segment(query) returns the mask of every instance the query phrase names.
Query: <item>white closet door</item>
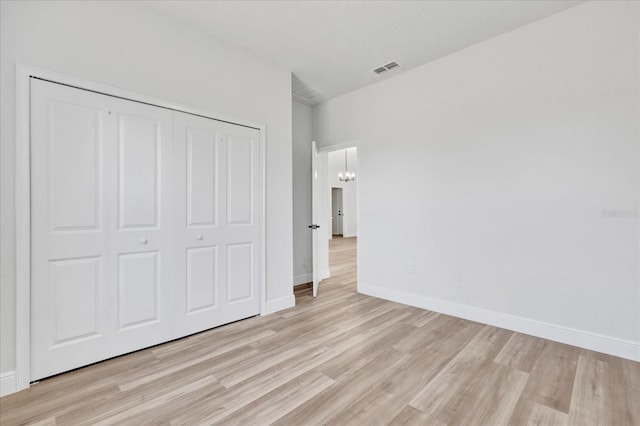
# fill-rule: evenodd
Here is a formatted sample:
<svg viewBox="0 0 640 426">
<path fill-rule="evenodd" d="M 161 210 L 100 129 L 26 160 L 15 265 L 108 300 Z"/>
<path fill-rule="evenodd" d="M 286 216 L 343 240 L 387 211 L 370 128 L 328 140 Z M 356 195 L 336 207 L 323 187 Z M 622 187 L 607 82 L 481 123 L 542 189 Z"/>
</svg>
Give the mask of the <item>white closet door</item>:
<svg viewBox="0 0 640 426">
<path fill-rule="evenodd" d="M 113 331 L 114 335 L 111 349 L 114 356 L 173 339 L 173 268 L 175 255 L 171 243 L 171 230 L 173 202 L 171 198 L 172 131 L 171 126 L 172 114 L 169 110 L 111 97 L 114 131 L 109 158 L 114 164 L 108 168 L 113 174 L 109 179 L 114 185 L 109 202 L 111 217 L 110 245 L 112 280 L 112 307 L 115 318 Z"/>
<path fill-rule="evenodd" d="M 31 380 L 35 380 L 165 341 L 173 338 L 173 282 L 171 236 L 171 111 L 39 80 L 31 80 L 32 266 Z"/>
<path fill-rule="evenodd" d="M 176 266 L 176 276 L 180 291 L 176 296 L 179 306 L 176 319 L 177 335 L 182 336 L 259 314 L 259 202 L 259 130 L 176 112 L 174 116 L 174 129 L 176 246 L 180 252 Z"/>
<path fill-rule="evenodd" d="M 31 83 L 31 162 L 32 184 L 31 380 L 38 379 L 254 315 L 259 313 L 260 198 L 259 131 L 252 129 L 34 79 Z"/>
<path fill-rule="evenodd" d="M 106 186 L 105 129 L 109 124 L 108 97 L 32 79 L 31 84 L 31 205 L 32 212 L 31 365 L 31 375 L 34 380 L 64 371 L 108 357 L 110 332 L 109 256 L 109 235 L 108 186 Z"/>
</svg>

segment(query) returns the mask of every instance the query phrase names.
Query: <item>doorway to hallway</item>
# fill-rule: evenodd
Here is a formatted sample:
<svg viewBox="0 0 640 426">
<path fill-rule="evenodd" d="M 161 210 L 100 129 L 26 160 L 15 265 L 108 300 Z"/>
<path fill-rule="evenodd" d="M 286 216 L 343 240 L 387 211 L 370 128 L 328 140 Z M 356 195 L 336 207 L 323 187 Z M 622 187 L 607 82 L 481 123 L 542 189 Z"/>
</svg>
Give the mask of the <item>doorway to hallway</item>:
<svg viewBox="0 0 640 426">
<path fill-rule="evenodd" d="M 353 238 L 351 241 L 355 248 L 357 232 L 357 148 L 351 144 L 318 148 L 316 144 L 312 142 L 312 165 L 311 169 L 312 191 L 312 223 L 308 226 L 312 232 L 312 251 L 313 269 L 312 278 L 313 297 L 317 296 L 320 287 L 320 283 L 335 276 L 333 270 L 335 266 L 330 266 L 329 254 L 331 242 L 334 238 Z M 353 267 L 353 276 L 355 276 L 357 263 L 354 258 Z"/>
</svg>

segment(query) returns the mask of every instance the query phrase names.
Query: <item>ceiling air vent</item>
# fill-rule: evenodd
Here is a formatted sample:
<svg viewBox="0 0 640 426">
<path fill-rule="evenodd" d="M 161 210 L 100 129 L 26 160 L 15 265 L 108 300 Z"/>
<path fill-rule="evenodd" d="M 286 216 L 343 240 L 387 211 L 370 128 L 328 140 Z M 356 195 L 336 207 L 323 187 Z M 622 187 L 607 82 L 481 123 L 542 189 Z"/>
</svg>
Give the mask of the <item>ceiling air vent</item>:
<svg viewBox="0 0 640 426">
<path fill-rule="evenodd" d="M 308 87 L 303 87 L 293 91 L 293 95 L 300 98 L 307 100 L 311 100 L 316 97 L 318 97 L 321 93 L 315 90 Z"/>
<path fill-rule="evenodd" d="M 377 74 L 380 74 L 398 67 L 400 67 L 400 64 L 395 61 L 394 61 L 387 64 L 374 69 L 373 72 Z"/>
</svg>

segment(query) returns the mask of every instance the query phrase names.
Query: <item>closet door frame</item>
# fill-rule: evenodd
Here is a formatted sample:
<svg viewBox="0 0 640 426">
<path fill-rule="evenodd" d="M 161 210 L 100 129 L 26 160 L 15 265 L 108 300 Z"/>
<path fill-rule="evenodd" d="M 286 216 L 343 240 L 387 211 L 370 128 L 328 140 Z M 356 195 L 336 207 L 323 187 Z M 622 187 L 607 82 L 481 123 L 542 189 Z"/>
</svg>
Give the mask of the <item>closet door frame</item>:
<svg viewBox="0 0 640 426">
<path fill-rule="evenodd" d="M 31 186 L 30 139 L 30 80 L 35 78 L 116 97 L 238 125 L 253 128 L 259 130 L 259 200 L 260 221 L 259 242 L 259 314 L 266 315 L 265 228 L 266 223 L 265 208 L 266 181 L 265 176 L 266 155 L 265 140 L 266 128 L 265 124 L 237 118 L 110 86 L 32 66 L 16 63 L 16 138 L 15 189 L 16 239 L 15 245 L 16 261 L 16 323 L 15 327 L 16 345 L 15 350 L 16 368 L 15 372 L 16 392 L 30 387 L 31 337 L 31 205 L 30 200 Z"/>
</svg>

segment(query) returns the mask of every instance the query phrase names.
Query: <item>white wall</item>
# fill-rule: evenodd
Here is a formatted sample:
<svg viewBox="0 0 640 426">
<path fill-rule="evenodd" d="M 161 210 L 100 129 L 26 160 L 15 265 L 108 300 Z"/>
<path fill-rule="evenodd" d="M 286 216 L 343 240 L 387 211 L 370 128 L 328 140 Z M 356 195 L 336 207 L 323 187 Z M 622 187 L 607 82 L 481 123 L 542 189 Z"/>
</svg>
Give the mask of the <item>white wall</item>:
<svg viewBox="0 0 640 426">
<path fill-rule="evenodd" d="M 307 226 L 312 223 L 311 196 L 311 152 L 312 130 L 312 107 L 293 100 L 292 114 L 293 137 L 293 285 L 311 282 L 313 266 L 312 261 L 311 231 Z"/>
<path fill-rule="evenodd" d="M 23 2 L 1 1 L 0 6 L 0 32 L 1 144 L 0 229 L 2 234 L 0 249 L 1 282 L 0 371 L 5 373 L 15 368 L 15 217 L 14 210 L 15 144 L 15 63 L 23 63 L 236 117 L 266 124 L 266 218 L 267 308 L 285 307 L 294 302 L 292 292 L 292 206 L 291 177 L 292 169 L 291 78 L 290 71 L 279 69 L 219 44 L 212 39 L 160 17 L 141 7 L 121 2 Z"/>
<path fill-rule="evenodd" d="M 635 2 L 589 2 L 471 47 L 379 83 L 326 102 L 314 108 L 314 137 L 322 145 L 359 138 L 359 291 L 512 328 L 640 360 L 640 322 L 638 257 L 639 157 L 639 4 Z M 415 264 L 415 273 L 410 273 L 410 264 Z"/>
<path fill-rule="evenodd" d="M 344 175 L 345 149 L 328 152 L 328 177 L 329 185 L 327 193 L 329 199 L 330 213 L 331 211 L 331 188 L 343 188 L 343 234 L 344 238 L 357 236 L 357 181 L 343 182 L 338 179 L 338 173 L 342 172 Z M 347 153 L 348 171 L 356 174 L 357 179 L 357 148 L 347 148 Z"/>
</svg>

